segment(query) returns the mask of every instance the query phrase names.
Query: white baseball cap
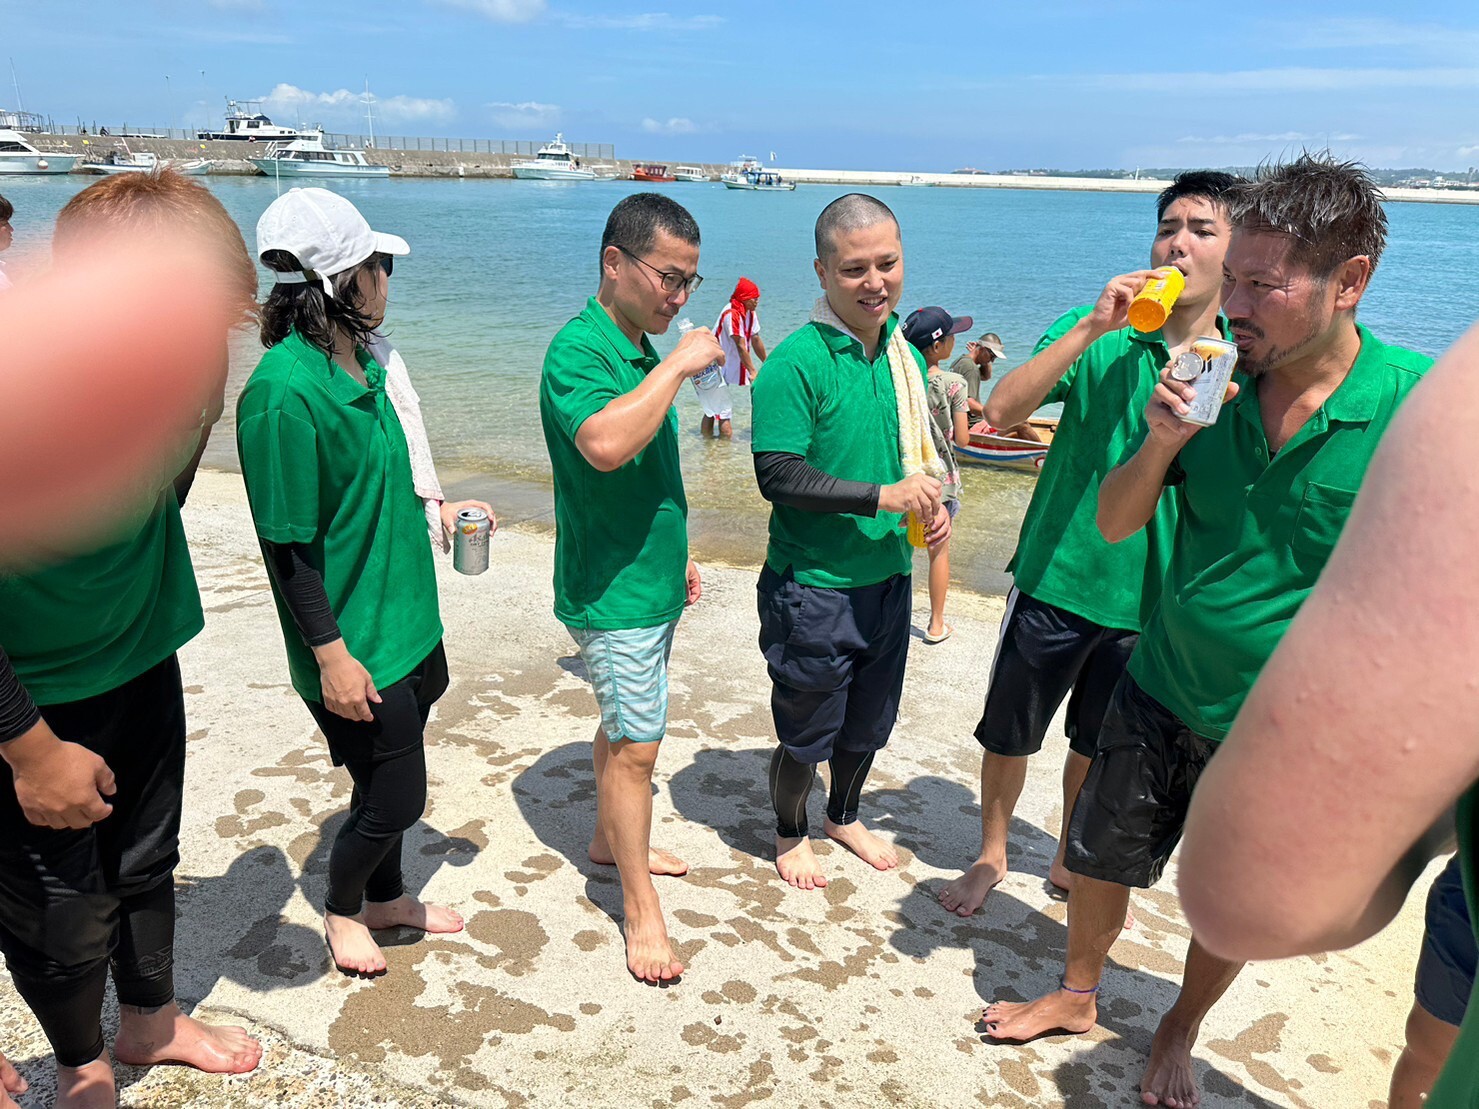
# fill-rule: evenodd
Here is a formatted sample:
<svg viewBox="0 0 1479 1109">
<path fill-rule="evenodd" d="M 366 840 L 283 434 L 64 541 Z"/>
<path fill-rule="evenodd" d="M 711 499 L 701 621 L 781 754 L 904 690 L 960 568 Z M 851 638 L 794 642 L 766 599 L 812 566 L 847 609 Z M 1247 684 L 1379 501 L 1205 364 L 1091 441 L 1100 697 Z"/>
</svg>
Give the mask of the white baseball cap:
<svg viewBox="0 0 1479 1109">
<path fill-rule="evenodd" d="M 373 254 L 408 255 L 411 249 L 402 237 L 374 231 L 350 200 L 324 188 L 292 188 L 272 202 L 258 220 L 256 232 L 259 259 L 270 250 L 282 250 L 296 257 L 302 270 L 271 272 L 278 283 L 321 281 L 325 295 L 333 296 L 330 278 L 362 263 Z"/>
</svg>

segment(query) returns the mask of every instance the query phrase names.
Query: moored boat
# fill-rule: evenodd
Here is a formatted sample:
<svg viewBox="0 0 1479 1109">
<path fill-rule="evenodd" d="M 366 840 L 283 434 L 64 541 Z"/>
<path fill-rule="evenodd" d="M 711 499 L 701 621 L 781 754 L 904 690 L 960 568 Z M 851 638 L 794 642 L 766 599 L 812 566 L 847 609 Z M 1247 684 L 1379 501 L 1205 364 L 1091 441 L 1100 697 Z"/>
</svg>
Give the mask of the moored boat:
<svg viewBox="0 0 1479 1109">
<path fill-rule="evenodd" d="M 290 142 L 271 144 L 263 157 L 247 159 L 265 174 L 272 177 L 297 176 L 384 178 L 390 175 L 390 166 L 370 163 L 361 149 L 329 149 L 324 146 L 321 133 L 316 133 L 313 137 L 296 139 Z"/>
<path fill-rule="evenodd" d="M 668 183 L 676 181 L 676 177 L 670 173 L 666 164 L 652 163 L 634 163 L 630 179 L 638 181 L 661 183 Z"/>
<path fill-rule="evenodd" d="M 261 111 L 261 103 L 257 101 L 239 101 L 228 99 L 225 117 L 225 129 L 220 131 L 198 130 L 195 135 L 199 140 L 261 142 L 290 141 L 301 138 L 313 138 L 317 132 L 277 125 Z"/>
<path fill-rule="evenodd" d="M 554 140 L 541 148 L 532 161 L 516 163 L 510 167 L 515 178 L 531 180 L 557 180 L 576 181 L 596 179 L 597 174 L 591 168 L 582 166 L 577 158 L 573 157 L 561 133 L 557 133 Z"/>
<path fill-rule="evenodd" d="M 747 172 L 743 174 L 725 174 L 721 179 L 726 188 L 747 191 L 793 191 L 796 187 L 795 183 L 783 180 L 779 173 L 760 170 Z"/>
<path fill-rule="evenodd" d="M 82 155 L 41 151 L 19 132 L 8 129 L 0 129 L 0 174 L 62 174 L 70 172 L 80 159 Z"/>
<path fill-rule="evenodd" d="M 999 466 L 1036 472 L 1042 467 L 1058 425 L 1058 419 L 1043 417 L 1032 417 L 1026 424 L 1036 433 L 1041 441 L 1037 442 L 987 431 L 984 422 L 972 428 L 969 445 L 957 445 L 955 449 L 959 462 Z"/>
<path fill-rule="evenodd" d="M 686 182 L 699 183 L 711 181 L 710 176 L 700 167 L 696 166 L 680 165 L 674 169 L 673 174 L 674 179 L 680 182 Z"/>
</svg>

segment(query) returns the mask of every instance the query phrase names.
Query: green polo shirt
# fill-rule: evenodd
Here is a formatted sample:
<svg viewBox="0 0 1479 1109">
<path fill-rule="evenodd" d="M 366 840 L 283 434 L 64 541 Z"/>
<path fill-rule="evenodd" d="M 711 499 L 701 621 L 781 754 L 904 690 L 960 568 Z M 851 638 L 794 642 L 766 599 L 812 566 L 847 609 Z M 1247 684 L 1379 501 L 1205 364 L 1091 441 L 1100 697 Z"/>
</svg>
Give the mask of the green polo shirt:
<svg viewBox="0 0 1479 1109">
<path fill-rule="evenodd" d="M 886 346 L 899 320 L 895 313 L 885 322 L 874 358 L 869 362 L 860 341 L 825 324 L 807 323 L 776 346 L 752 387 L 753 453 L 777 451 L 798 455 L 813 467 L 836 478 L 888 485 L 902 480 L 897 406 Z M 900 514 L 881 511 L 873 516 L 811 512 L 781 504 L 772 504 L 766 562 L 780 574 L 791 568 L 798 583 L 840 590 L 871 585 L 912 570 L 912 552 Z M 927 370 L 921 354 L 909 348 L 927 390 Z"/>
<path fill-rule="evenodd" d="M 1317 580 L 1341 532 L 1373 452 L 1398 407 L 1432 364 L 1431 358 L 1401 348 L 1385 346 L 1360 325 L 1360 350 L 1345 380 L 1272 459 L 1263 427 L 1256 384 L 1239 375 L 1240 394 L 1225 406 L 1216 424 L 1197 433 L 1181 450 L 1166 479 L 1182 488 L 1182 506 L 1164 589 L 1128 666 L 1135 680 L 1198 735 L 1219 740 L 1225 736 L 1262 667 Z"/>
<path fill-rule="evenodd" d="M 126 534 L 95 551 L 38 569 L 13 575 L 0 574 L 0 639 L 17 675 L 35 703 L 42 706 L 74 702 L 114 690 L 168 658 L 203 629 L 203 614 L 175 492 L 167 487 L 150 513 L 128 526 Z"/>
<path fill-rule="evenodd" d="M 240 395 L 237 407 L 237 446 L 257 535 L 268 542 L 303 545 L 305 561 L 322 575 L 330 606 L 350 654 L 366 667 L 378 689 L 405 678 L 442 638 L 435 571 L 422 499 L 414 492 L 406 436 L 384 389 L 384 371 L 364 350 L 356 353 L 369 385 L 362 385 L 295 331 L 265 353 Z M 294 689 L 307 700 L 322 701 L 320 673 L 311 649 L 303 641 L 274 581 L 273 585 Z"/>
<path fill-rule="evenodd" d="M 592 296 L 582 312 L 560 329 L 546 352 L 540 383 L 540 413 L 553 476 L 556 531 L 554 583 L 556 617 L 569 627 L 605 630 L 654 627 L 679 618 L 686 600 L 687 506 L 678 453 L 676 408 L 670 409 L 653 439 L 634 458 L 614 471 L 603 472 L 590 465 L 574 441 L 582 424 L 614 400 L 637 389 L 660 360 L 645 334 L 638 349 Z"/>
<path fill-rule="evenodd" d="M 1427 1109 L 1472 1109 L 1479 1104 L 1479 1002 L 1470 1001 L 1458 1037 L 1450 1051 L 1447 1063 L 1426 1102 Z M 1472 928 L 1479 939 L 1479 786 L 1475 786 L 1459 801 L 1458 812 L 1459 852 Z"/>
<path fill-rule="evenodd" d="M 1156 603 L 1169 556 L 1169 541 L 1175 526 L 1178 496 L 1172 491 L 1163 496 L 1148 526 L 1117 545 L 1105 541 L 1097 525 L 1098 490 L 1107 473 L 1138 448 L 1146 433 L 1144 410 L 1171 355 L 1160 331 L 1145 333 L 1127 327 L 1100 337 L 1070 366 L 1042 403 L 1063 402 L 1062 416 L 1021 528 L 1017 550 L 1008 566 L 1020 591 L 1106 627 L 1139 631 Z M 1034 356 L 1059 339 L 1092 310 L 1084 305 L 1061 316 L 1038 342 Z"/>
</svg>

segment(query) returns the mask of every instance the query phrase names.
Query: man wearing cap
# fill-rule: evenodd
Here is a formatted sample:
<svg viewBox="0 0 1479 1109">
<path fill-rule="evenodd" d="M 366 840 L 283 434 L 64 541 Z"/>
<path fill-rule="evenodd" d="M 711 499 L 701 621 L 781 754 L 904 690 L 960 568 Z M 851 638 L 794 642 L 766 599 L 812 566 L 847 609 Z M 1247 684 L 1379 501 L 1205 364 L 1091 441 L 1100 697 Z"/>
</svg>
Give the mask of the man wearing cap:
<svg viewBox="0 0 1479 1109">
<path fill-rule="evenodd" d="M 1000 337 L 994 332 L 985 332 L 978 339 L 969 341 L 966 345 L 966 352 L 957 357 L 950 367 L 950 371 L 959 375 L 967 381 L 969 410 L 973 422 L 983 418 L 983 406 L 980 397 L 982 383 L 991 378 L 993 363 L 1006 355 Z"/>
<path fill-rule="evenodd" d="M 1030 360 L 1000 380 L 985 404 L 985 418 L 998 428 L 1021 422 L 1043 403 L 1064 402 L 1063 416 L 1022 525 L 1018 547 L 1008 568 L 1014 576 L 976 738 L 982 746 L 982 849 L 974 865 L 940 891 L 940 904 L 961 916 L 971 916 L 1006 873 L 1009 822 L 1024 784 L 1028 757 L 1040 749 L 1058 706 L 1068 697 L 1061 835 L 1048 880 L 1062 890 L 1070 884 L 1062 859 L 1068 822 L 1097 742 L 1108 699 L 1129 657 L 1143 620 L 1158 599 L 1176 507 L 1174 495 L 1163 497 L 1149 527 L 1132 540 L 1111 546 L 1099 532 L 1094 513 L 1099 482 L 1145 435 L 1143 412 L 1162 367 L 1197 336 L 1219 333 L 1222 262 L 1230 231 L 1223 198 L 1237 180 L 1227 173 L 1185 173 L 1160 194 L 1150 263 L 1182 268 L 1187 284 L 1163 330 L 1143 334 L 1127 325 L 1127 307 L 1150 273 L 1139 271 L 1112 278 L 1093 306 L 1070 311 L 1053 324 Z"/>
<path fill-rule="evenodd" d="M 740 277 L 728 303 L 717 320 L 714 329 L 724 351 L 723 375 L 727 384 L 734 387 L 750 384 L 760 371 L 756 356 L 762 362 L 766 356 L 766 347 L 761 337 L 758 310 L 760 291 L 753 281 L 745 277 Z M 702 435 L 707 438 L 712 435 L 716 419 L 721 438 L 732 438 L 732 411 L 725 411 L 714 417 L 704 416 L 701 426 Z"/>
<path fill-rule="evenodd" d="M 667 722 L 668 661 L 679 617 L 702 594 L 698 570 L 688 555 L 686 498 L 679 463 L 675 397 L 681 386 L 725 356 L 712 330 L 691 329 L 666 359 L 660 359 L 647 336 L 665 333 L 698 284 L 699 227 L 685 208 L 658 193 L 638 193 L 619 201 L 607 219 L 599 251 L 600 286 L 581 312 L 561 329 L 547 349 L 540 381 L 540 413 L 553 474 L 556 529 L 554 612 L 575 640 L 601 715 L 592 745 L 597 805 L 589 856 L 596 863 L 616 866 L 622 883 L 627 966 L 633 977 L 653 983 L 675 979 L 685 969 L 672 948 L 652 874 L 682 875 L 687 863 L 650 845 L 653 771 Z"/>
<path fill-rule="evenodd" d="M 883 871 L 898 866 L 897 851 L 858 820 L 859 799 L 876 752 L 886 746 L 896 719 L 907 657 L 911 609 L 912 550 L 905 533 L 905 514 L 913 513 L 929 546 L 949 540 L 951 518 L 941 502 L 943 468 L 929 435 L 923 359 L 903 338 L 895 310 L 905 277 L 901 233 L 892 211 L 874 197 L 852 193 L 828 204 L 815 223 L 816 270 L 824 295 L 813 306 L 811 321 L 777 345 L 755 387 L 754 463 L 761 494 L 773 504 L 766 561 L 757 584 L 761 647 L 772 682 L 772 710 L 778 741 L 769 768 L 769 786 L 776 817 L 776 866 L 781 877 L 800 890 L 828 884 L 810 844 L 806 806 L 819 762 L 832 771 L 824 832 L 870 865 Z"/>
</svg>

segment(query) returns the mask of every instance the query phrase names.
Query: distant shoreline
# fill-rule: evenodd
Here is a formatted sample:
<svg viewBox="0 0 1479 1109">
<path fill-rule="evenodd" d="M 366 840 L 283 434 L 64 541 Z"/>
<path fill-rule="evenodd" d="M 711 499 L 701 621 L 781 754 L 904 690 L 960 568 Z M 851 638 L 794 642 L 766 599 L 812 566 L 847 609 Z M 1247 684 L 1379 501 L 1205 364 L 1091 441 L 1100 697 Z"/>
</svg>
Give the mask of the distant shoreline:
<svg viewBox="0 0 1479 1109">
<path fill-rule="evenodd" d="M 1095 178 L 1016 174 L 959 173 L 918 173 L 905 170 L 840 170 L 766 166 L 767 170 L 802 185 L 847 185 L 865 187 L 903 186 L 1143 194 L 1159 192 L 1171 182 L 1152 178 Z M 371 161 L 391 166 L 391 177 L 512 179 L 512 164 L 529 159 L 527 154 L 500 154 L 436 150 L 398 150 L 375 148 L 365 151 Z M 130 149 L 155 153 L 165 159 L 205 158 L 212 161 L 211 175 L 262 175 L 246 158 L 265 149 L 265 145 L 240 142 L 129 138 Z M 1479 205 L 1479 188 L 1457 189 L 1386 187 L 1381 190 L 1388 201 Z M 36 135 L 37 145 L 46 150 L 79 154 L 97 161 L 119 141 L 111 136 Z M 611 159 L 623 182 L 629 179 L 634 159 Z M 730 168 L 727 164 L 693 163 L 716 179 Z M 88 174 L 86 161 L 71 171 L 75 174 Z M 694 185 L 680 183 L 658 187 L 685 189 Z"/>
</svg>

